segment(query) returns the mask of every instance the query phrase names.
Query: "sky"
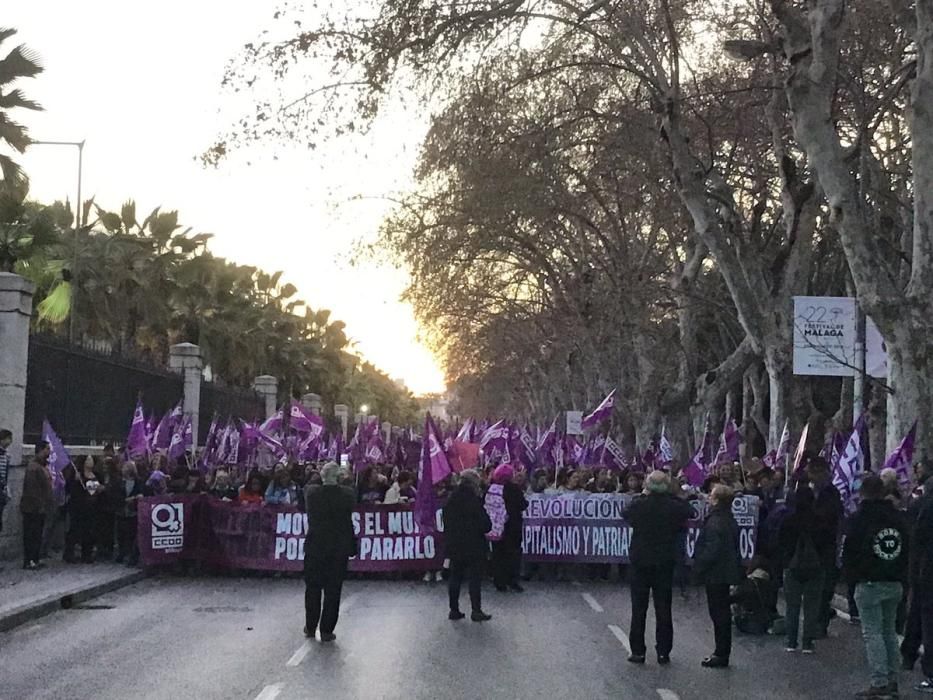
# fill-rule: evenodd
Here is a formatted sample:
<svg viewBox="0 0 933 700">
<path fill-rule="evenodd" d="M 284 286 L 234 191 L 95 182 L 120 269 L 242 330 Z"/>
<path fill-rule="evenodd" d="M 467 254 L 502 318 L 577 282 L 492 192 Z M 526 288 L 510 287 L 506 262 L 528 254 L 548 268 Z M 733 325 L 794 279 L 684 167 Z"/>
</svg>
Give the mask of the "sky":
<svg viewBox="0 0 933 700">
<path fill-rule="evenodd" d="M 272 271 L 281 270 L 312 308 L 331 308 L 334 317 L 345 321 L 358 352 L 393 378 L 401 378 L 415 394 L 444 391 L 443 371 L 423 342 L 411 306 L 400 301 L 407 275 L 385 259 L 350 264 L 355 241 L 372 239 L 390 206 L 384 196 L 409 186 L 418 146 L 427 126 L 425 117 L 396 108 L 366 135 L 334 142 L 312 153 L 303 147 L 273 149 L 262 145 L 235 153 L 216 169 L 203 167 L 196 159 L 237 116 L 231 96 L 219 87 L 224 67 L 244 43 L 255 40 L 263 29 L 271 27 L 275 3 L 268 0 L 161 0 L 157 2 L 32 0 L 5 6 L 1 23 L 19 30 L 0 50 L 8 51 L 20 42 L 38 53 L 46 71 L 17 86 L 46 109 L 42 113 L 16 112 L 13 116 L 28 126 L 33 140 L 84 141 L 83 198 L 93 197 L 105 209 L 118 210 L 125 199 L 135 199 L 140 220 L 156 206 L 178 210 L 180 224 L 215 235 L 209 247 L 215 254 Z M 76 196 L 77 149 L 35 145 L 18 160 L 30 178 L 32 199 L 49 202 Z"/>
</svg>

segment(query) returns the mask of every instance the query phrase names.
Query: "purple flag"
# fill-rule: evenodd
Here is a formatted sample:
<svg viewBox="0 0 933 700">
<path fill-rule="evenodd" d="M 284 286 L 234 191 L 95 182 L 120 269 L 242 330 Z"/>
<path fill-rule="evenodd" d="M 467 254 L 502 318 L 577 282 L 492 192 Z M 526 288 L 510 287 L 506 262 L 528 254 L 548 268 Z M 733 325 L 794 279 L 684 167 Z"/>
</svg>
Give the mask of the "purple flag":
<svg viewBox="0 0 933 700">
<path fill-rule="evenodd" d="M 911 490 L 912 480 L 911 468 L 913 461 L 917 423 L 915 422 L 907 434 L 895 450 L 889 455 L 884 464 L 884 468 L 891 468 L 896 471 L 898 479 L 898 484 L 903 493 L 907 493 Z"/>
<path fill-rule="evenodd" d="M 178 462 L 184 458 L 186 450 L 192 446 L 192 428 L 190 416 L 184 416 L 174 432 L 169 446 L 168 457 Z"/>
<path fill-rule="evenodd" d="M 433 486 L 448 476 L 452 471 L 448 460 L 442 448 L 441 440 L 433 420 L 428 412 L 425 419 L 424 435 L 422 439 L 419 480 L 415 499 L 414 510 L 416 521 L 425 533 L 435 531 L 437 503 Z"/>
<path fill-rule="evenodd" d="M 127 451 L 131 459 L 138 459 L 146 456 L 149 448 L 146 436 L 146 421 L 141 401 L 138 399 L 126 443 Z"/>
<path fill-rule="evenodd" d="M 739 431 L 734 419 L 729 419 L 726 423 L 720 441 L 719 449 L 716 455 L 714 463 L 717 467 L 726 464 L 731 464 L 739 459 L 739 447 L 741 440 Z"/>
<path fill-rule="evenodd" d="M 614 408 L 614 399 L 615 389 L 613 389 L 597 407 L 593 412 L 583 418 L 581 422 L 582 429 L 587 430 L 594 427 L 611 416 Z"/>
<path fill-rule="evenodd" d="M 276 433 L 281 432 L 283 425 L 283 410 L 279 409 L 269 418 L 263 423 L 259 427 L 260 432 L 264 434 L 269 435 Z"/>
<path fill-rule="evenodd" d="M 555 463 L 554 447 L 559 443 L 557 432 L 557 418 L 555 418 L 551 425 L 541 436 L 538 442 L 537 449 L 537 455 L 539 462 L 545 466 L 553 466 Z"/>
<path fill-rule="evenodd" d="M 669 470 L 674 461 L 673 447 L 666 435 L 665 426 L 662 425 L 662 429 L 658 444 L 657 462 L 661 468 Z"/>
<path fill-rule="evenodd" d="M 510 433 L 510 429 L 504 420 L 500 420 L 488 428 L 481 436 L 480 445 L 482 451 L 487 454 L 494 451 L 502 453 L 507 450 Z"/>
<path fill-rule="evenodd" d="M 687 465 L 683 468 L 682 472 L 689 484 L 696 488 L 700 488 L 703 484 L 709 474 L 709 468 L 712 463 L 712 457 L 713 435 L 710 429 L 709 420 L 709 416 L 707 415 L 704 432 L 701 443 L 693 457 Z"/>
<path fill-rule="evenodd" d="M 50 445 L 50 453 L 48 463 L 48 470 L 52 480 L 53 492 L 58 502 L 63 502 L 64 496 L 65 481 L 61 471 L 71 463 L 71 459 L 58 436 L 55 432 L 48 420 L 44 420 L 42 426 L 42 439 Z"/>
<path fill-rule="evenodd" d="M 621 448 L 610 436 L 605 439 L 603 454 L 602 464 L 611 470 L 618 471 L 623 471 L 626 467 L 626 460 L 624 452 Z"/>
<path fill-rule="evenodd" d="M 804 427 L 795 452 L 792 472 L 793 480 L 798 481 L 800 480 L 806 467 L 804 459 L 809 429 L 809 423 Z"/>
<path fill-rule="evenodd" d="M 458 441 L 470 443 L 474 442 L 476 433 L 476 423 L 474 418 L 470 417 L 465 422 L 457 434 L 456 439 Z"/>
<path fill-rule="evenodd" d="M 862 444 L 862 434 L 865 428 L 865 419 L 863 414 L 858 419 L 840 456 L 833 472 L 832 482 L 839 492 L 847 515 L 853 513 L 858 505 L 858 482 L 863 471 L 864 463 L 864 456 Z"/>
<path fill-rule="evenodd" d="M 215 414 L 209 427 L 204 446 L 198 459 L 197 464 L 198 468 L 201 473 L 207 473 L 214 462 L 216 452 L 218 433 L 218 416 Z"/>
<path fill-rule="evenodd" d="M 322 419 L 309 411 L 302 405 L 293 399 L 291 404 L 290 413 L 290 427 L 300 433 L 308 433 L 314 441 L 318 440 L 324 432 L 324 423 Z"/>
<path fill-rule="evenodd" d="M 172 439 L 173 431 L 173 411 L 169 411 L 163 417 L 153 432 L 152 441 L 152 446 L 153 450 L 163 450 L 169 447 Z"/>
</svg>

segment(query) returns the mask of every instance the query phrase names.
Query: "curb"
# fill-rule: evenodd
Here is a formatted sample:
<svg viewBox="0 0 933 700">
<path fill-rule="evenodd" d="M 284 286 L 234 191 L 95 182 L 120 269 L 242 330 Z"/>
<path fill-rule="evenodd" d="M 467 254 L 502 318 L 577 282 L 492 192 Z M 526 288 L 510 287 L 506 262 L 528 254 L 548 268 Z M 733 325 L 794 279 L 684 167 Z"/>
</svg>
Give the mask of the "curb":
<svg viewBox="0 0 933 700">
<path fill-rule="evenodd" d="M 137 583 L 147 577 L 148 573 L 144 571 L 134 571 L 105 582 L 53 595 L 41 600 L 36 601 L 14 609 L 0 616 L 0 633 L 8 631 L 25 623 L 48 615 L 60 609 L 66 609 L 109 592 Z"/>
</svg>

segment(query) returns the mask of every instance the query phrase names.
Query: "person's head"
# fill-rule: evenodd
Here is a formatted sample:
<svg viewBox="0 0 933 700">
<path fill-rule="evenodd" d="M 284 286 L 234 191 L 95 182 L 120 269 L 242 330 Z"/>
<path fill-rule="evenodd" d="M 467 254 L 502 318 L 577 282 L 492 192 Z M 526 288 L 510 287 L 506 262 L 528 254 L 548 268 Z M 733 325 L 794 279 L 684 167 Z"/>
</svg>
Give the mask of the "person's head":
<svg viewBox="0 0 933 700">
<path fill-rule="evenodd" d="M 889 467 L 881 470 L 879 476 L 887 489 L 897 486 L 898 477 L 895 469 Z"/>
<path fill-rule="evenodd" d="M 763 467 L 756 475 L 758 487 L 766 494 L 770 493 L 776 485 L 774 470 L 768 467 Z"/>
<path fill-rule="evenodd" d="M 514 470 L 512 466 L 508 464 L 502 464 L 493 471 L 491 479 L 493 484 L 503 485 L 510 481 L 514 478 Z"/>
<path fill-rule="evenodd" d="M 147 481 L 147 485 L 157 494 L 164 493 L 167 488 L 167 480 L 166 475 L 162 472 L 158 470 L 152 472 L 152 473 Z"/>
<path fill-rule="evenodd" d="M 339 481 L 341 473 L 339 465 L 335 462 L 329 462 L 323 466 L 320 473 L 322 485 L 329 486 L 337 485 Z"/>
<path fill-rule="evenodd" d="M 482 486 L 482 480 L 480 474 L 475 470 L 470 469 L 460 472 L 460 482 L 461 488 L 467 488 L 471 490 L 476 494 L 480 493 Z"/>
<path fill-rule="evenodd" d="M 914 465 L 914 471 L 918 484 L 922 486 L 933 476 L 933 459 L 925 458 Z"/>
<path fill-rule="evenodd" d="M 648 475 L 645 481 L 645 489 L 651 494 L 666 494 L 670 492 L 671 488 L 671 483 L 670 476 L 666 473 L 659 470 L 655 470 Z"/>
<path fill-rule="evenodd" d="M 13 436 L 11 431 L 6 429 L 0 429 L 0 448 L 7 449 L 11 445 L 13 440 Z"/>
<path fill-rule="evenodd" d="M 859 491 L 862 501 L 876 501 L 884 499 L 886 491 L 884 482 L 880 476 L 873 474 L 866 474 L 862 480 Z"/>
<path fill-rule="evenodd" d="M 733 465 L 728 463 L 722 465 L 719 470 L 719 476 L 722 482 L 726 483 L 732 481 L 735 477 L 734 469 Z"/>
<path fill-rule="evenodd" d="M 532 485 L 532 490 L 536 493 L 543 493 L 548 488 L 549 480 L 547 473 L 539 470 L 535 475 Z"/>
<path fill-rule="evenodd" d="M 247 486 L 248 492 L 256 494 L 261 494 L 263 490 L 262 485 L 262 478 L 258 474 L 254 474 L 249 477 Z"/>
<path fill-rule="evenodd" d="M 122 475 L 124 479 L 129 480 L 136 480 L 138 477 L 138 472 L 136 464 L 131 460 L 129 460 L 123 464 L 122 469 Z"/>
<path fill-rule="evenodd" d="M 626 491 L 636 493 L 641 490 L 642 482 L 639 474 L 632 472 L 626 477 Z"/>
<path fill-rule="evenodd" d="M 284 465 L 279 465 L 275 470 L 273 478 L 277 486 L 282 487 L 288 486 L 291 480 L 291 476 L 288 467 Z"/>
<path fill-rule="evenodd" d="M 322 485 L 322 477 L 320 471 L 314 470 L 308 474 L 307 479 L 307 485 L 313 485 L 318 486 Z"/>
<path fill-rule="evenodd" d="M 725 484 L 717 484 L 712 490 L 710 496 L 710 503 L 715 508 L 727 508 L 731 507 L 734 497 L 734 492 L 732 488 Z"/>
<path fill-rule="evenodd" d="M 215 489 L 227 489 L 230 485 L 230 478 L 229 473 L 224 470 L 217 470 L 214 475 L 213 485 Z"/>
<path fill-rule="evenodd" d="M 49 443 L 43 440 L 39 440 L 35 445 L 34 453 L 37 460 L 42 461 L 47 460 L 49 457 L 51 452 Z"/>
<path fill-rule="evenodd" d="M 528 472 L 524 469 L 515 470 L 512 480 L 512 482 L 522 489 L 526 488 L 528 481 Z"/>
<path fill-rule="evenodd" d="M 717 485 L 722 483 L 721 478 L 717 475 L 714 474 L 707 477 L 704 481 L 701 488 L 702 492 L 709 494 L 713 489 Z"/>
<path fill-rule="evenodd" d="M 90 472 L 94 470 L 96 466 L 96 461 L 93 455 L 87 455 L 82 462 L 82 467 L 85 472 Z"/>
<path fill-rule="evenodd" d="M 830 482 L 830 471 L 829 466 L 826 460 L 818 455 L 809 460 L 806 468 L 806 472 L 808 480 L 816 489 L 820 489 Z"/>
<path fill-rule="evenodd" d="M 595 476 L 596 484 L 601 487 L 605 487 L 609 482 L 609 473 L 608 469 L 602 468 L 597 471 Z"/>
<path fill-rule="evenodd" d="M 410 487 L 413 482 L 413 476 L 411 472 L 407 470 L 403 470 L 398 473 L 397 481 L 400 488 Z"/>
<path fill-rule="evenodd" d="M 102 452 L 104 456 L 108 456 L 110 457 L 114 456 L 115 452 L 114 447 L 112 443 L 108 443 L 104 445 Z"/>
<path fill-rule="evenodd" d="M 569 474 L 566 488 L 569 490 L 576 490 L 580 488 L 580 475 L 578 471 L 574 471 Z"/>
</svg>

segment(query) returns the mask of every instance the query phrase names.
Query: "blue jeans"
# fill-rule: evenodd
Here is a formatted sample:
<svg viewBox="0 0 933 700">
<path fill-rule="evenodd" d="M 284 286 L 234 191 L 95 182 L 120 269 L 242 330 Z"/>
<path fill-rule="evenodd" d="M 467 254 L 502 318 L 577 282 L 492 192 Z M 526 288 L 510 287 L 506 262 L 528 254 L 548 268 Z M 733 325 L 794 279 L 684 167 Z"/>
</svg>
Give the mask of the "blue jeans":
<svg viewBox="0 0 933 700">
<path fill-rule="evenodd" d="M 803 609 L 803 641 L 805 645 L 813 641 L 818 635 L 820 631 L 820 608 L 824 579 L 822 572 L 806 581 L 799 581 L 789 569 L 784 571 L 784 584 L 786 608 L 785 621 L 786 625 L 787 647 L 792 648 L 798 647 L 798 635 L 801 606 Z"/>
<path fill-rule="evenodd" d="M 860 613 L 862 631 L 871 678 L 871 687 L 882 687 L 897 681 L 900 662 L 900 655 L 896 630 L 896 622 L 897 608 L 902 596 L 903 590 L 901 582 L 861 582 L 856 585 L 855 597 Z"/>
</svg>

